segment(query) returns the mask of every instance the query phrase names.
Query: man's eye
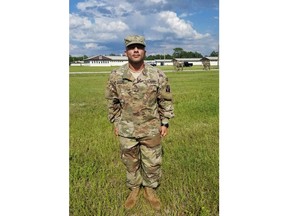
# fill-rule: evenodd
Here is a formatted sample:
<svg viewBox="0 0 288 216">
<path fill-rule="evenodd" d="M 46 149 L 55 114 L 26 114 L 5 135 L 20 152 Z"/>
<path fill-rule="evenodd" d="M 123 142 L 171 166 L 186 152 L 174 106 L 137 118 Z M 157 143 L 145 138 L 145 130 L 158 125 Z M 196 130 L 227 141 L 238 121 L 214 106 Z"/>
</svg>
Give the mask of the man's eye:
<svg viewBox="0 0 288 216">
<path fill-rule="evenodd" d="M 140 45 L 132 45 L 127 47 L 129 48 L 127 49 L 131 50 L 135 49 L 135 48 L 143 50 L 144 48 L 144 46 Z"/>
</svg>

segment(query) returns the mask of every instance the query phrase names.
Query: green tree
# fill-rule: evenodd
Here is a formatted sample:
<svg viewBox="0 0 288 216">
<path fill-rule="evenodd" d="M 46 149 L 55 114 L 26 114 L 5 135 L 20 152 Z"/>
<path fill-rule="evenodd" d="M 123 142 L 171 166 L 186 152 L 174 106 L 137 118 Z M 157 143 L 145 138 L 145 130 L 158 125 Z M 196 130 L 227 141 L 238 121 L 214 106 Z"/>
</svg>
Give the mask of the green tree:
<svg viewBox="0 0 288 216">
<path fill-rule="evenodd" d="M 166 54 L 168 55 L 165 55 L 165 59 L 173 59 L 173 58 L 170 54 Z"/>
<path fill-rule="evenodd" d="M 189 52 L 186 51 L 181 48 L 174 48 L 173 51 L 174 49 L 174 53 L 172 55 L 173 58 L 202 58 L 203 56 L 202 54 L 197 52 L 193 52 L 189 51 Z"/>
<path fill-rule="evenodd" d="M 196 52 L 194 52 L 194 57 L 197 58 L 202 58 L 204 56 L 200 53 Z"/>
<path fill-rule="evenodd" d="M 73 58 L 70 54 L 69 57 L 69 65 L 73 62 Z"/>
<path fill-rule="evenodd" d="M 213 51 L 212 53 L 211 51 L 210 57 L 218 57 L 219 53 L 215 51 Z"/>
<path fill-rule="evenodd" d="M 174 53 L 171 55 L 175 58 L 182 58 L 183 56 L 184 49 L 183 51 L 183 49 L 178 47 L 179 48 L 174 48 L 173 51 L 174 49 Z"/>
</svg>

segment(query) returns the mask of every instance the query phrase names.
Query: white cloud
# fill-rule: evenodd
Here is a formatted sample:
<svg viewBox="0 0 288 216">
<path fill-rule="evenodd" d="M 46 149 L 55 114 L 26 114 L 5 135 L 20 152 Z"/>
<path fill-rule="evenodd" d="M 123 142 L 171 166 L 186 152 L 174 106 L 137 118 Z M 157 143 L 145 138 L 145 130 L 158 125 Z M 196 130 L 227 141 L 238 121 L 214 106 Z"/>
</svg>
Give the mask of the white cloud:
<svg viewBox="0 0 288 216">
<path fill-rule="evenodd" d="M 79 47 L 77 45 L 73 44 L 70 43 L 69 45 L 69 49 L 72 51 L 77 49 Z"/>
<path fill-rule="evenodd" d="M 191 16 L 195 15 L 193 14 L 195 13 L 183 13 L 178 16 L 181 18 L 185 18 Z"/>
<path fill-rule="evenodd" d="M 148 0 L 144 1 L 144 4 L 147 5 L 154 5 L 155 7 L 155 4 L 165 4 L 168 2 L 165 0 Z"/>
<path fill-rule="evenodd" d="M 123 22 L 119 20 L 120 21 L 116 21 L 113 19 L 105 19 L 101 18 L 103 19 L 97 19 L 96 18 L 94 27 L 97 33 L 98 32 L 121 32 L 129 29 L 129 28 L 126 23 Z"/>
<path fill-rule="evenodd" d="M 143 34 L 152 45 L 156 39 L 156 47 L 146 47 L 152 50 L 153 48 L 157 53 L 157 48 L 174 48 L 182 45 L 191 48 L 194 52 L 196 47 L 203 50 L 213 46 L 211 40 L 215 45 L 215 40 L 207 33 L 200 33 L 193 27 L 192 22 L 197 20 L 191 20 L 197 15 L 195 12 L 186 10 L 178 13 L 167 8 L 176 8 L 175 3 L 170 0 L 147 0 L 143 2 L 133 2 L 129 0 L 120 0 L 116 3 L 110 0 L 90 0 L 77 3 L 78 15 L 74 12 L 70 14 L 70 43 L 76 44 L 84 50 L 85 49 L 93 55 L 92 50 L 100 50 L 113 53 L 116 46 L 115 52 L 120 52 L 123 42 L 124 37 L 130 34 Z M 75 51 L 76 47 L 70 47 L 70 51 Z M 183 7 L 184 1 L 181 2 Z M 85 52 L 83 54 L 90 54 Z"/>
<path fill-rule="evenodd" d="M 95 1 L 83 1 L 85 2 L 79 2 L 77 5 L 77 7 L 80 11 L 84 11 L 88 8 L 96 7 L 98 4 L 98 6 L 102 6 L 104 4 L 100 2 L 102 1 L 98 1 L 98 3 Z"/>
<path fill-rule="evenodd" d="M 85 28 L 86 29 L 91 27 L 92 25 L 91 21 L 86 17 L 80 17 L 79 15 L 75 14 L 69 14 L 70 28 L 83 28 L 81 29 Z"/>
<path fill-rule="evenodd" d="M 78 29 L 70 30 L 70 39 L 74 41 L 77 41 L 81 42 L 85 41 L 86 38 L 89 37 L 89 33 L 87 31 L 83 31 L 83 29 L 79 29 L 81 28 Z"/>
<path fill-rule="evenodd" d="M 132 12 L 134 8 L 132 4 L 131 4 L 125 0 L 118 0 L 116 5 L 114 1 L 108 0 L 89 0 L 87 1 L 78 3 L 77 6 L 78 9 L 86 13 L 92 14 L 97 17 L 105 16 L 108 17 L 119 17 L 123 16 L 128 13 Z"/>
<path fill-rule="evenodd" d="M 168 29 L 164 32 L 169 32 L 169 31 L 179 38 L 194 39 L 201 39 L 209 36 L 209 34 L 203 34 L 205 35 L 198 33 L 194 28 L 193 30 L 192 25 L 183 19 L 180 19 L 175 12 L 169 11 L 164 11 L 159 13 L 159 18 L 160 22 L 159 23 L 163 24 L 160 28 L 160 26 L 155 27 L 154 29 L 158 31 L 163 32 L 163 29 L 167 28 Z"/>
<path fill-rule="evenodd" d="M 87 49 L 96 49 L 100 50 L 103 49 L 107 49 L 107 47 L 103 46 L 99 46 L 98 44 L 94 43 L 87 43 L 83 46 Z"/>
<path fill-rule="evenodd" d="M 70 40 L 74 41 L 83 42 L 97 42 L 97 43 L 117 40 L 118 36 L 116 36 L 120 33 L 127 31 L 129 28 L 126 23 L 120 20 L 116 20 L 111 18 L 94 18 L 94 20 L 90 20 L 86 17 L 80 17 L 79 15 L 71 14 L 70 15 Z"/>
</svg>

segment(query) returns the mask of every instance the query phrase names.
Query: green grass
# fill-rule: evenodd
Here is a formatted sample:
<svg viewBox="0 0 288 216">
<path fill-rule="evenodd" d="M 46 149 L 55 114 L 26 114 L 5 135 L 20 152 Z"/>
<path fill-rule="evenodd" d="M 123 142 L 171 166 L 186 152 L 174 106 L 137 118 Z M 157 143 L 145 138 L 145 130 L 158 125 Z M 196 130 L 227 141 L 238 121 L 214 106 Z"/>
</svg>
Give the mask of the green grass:
<svg viewBox="0 0 288 216">
<path fill-rule="evenodd" d="M 163 163 L 163 174 L 160 186 L 157 191 L 162 203 L 162 208 L 160 212 L 154 212 L 142 196 L 134 209 L 128 211 L 124 209 L 123 204 L 129 192 L 125 183 L 126 178 L 125 168 L 120 159 L 120 155 L 118 139 L 113 135 L 112 126 L 108 121 L 106 103 L 104 96 L 104 90 L 109 74 L 84 74 L 70 75 L 70 215 L 77 216 L 112 215 L 178 215 L 212 216 L 219 215 L 219 71 L 211 71 L 207 72 L 189 72 L 167 73 L 171 86 L 174 98 L 175 118 L 171 120 L 169 134 L 162 143 L 164 148 Z"/>
<path fill-rule="evenodd" d="M 119 67 L 117 66 L 107 66 L 109 67 L 105 66 L 69 66 L 69 72 L 92 72 L 107 71 L 111 71 L 113 69 Z"/>
</svg>

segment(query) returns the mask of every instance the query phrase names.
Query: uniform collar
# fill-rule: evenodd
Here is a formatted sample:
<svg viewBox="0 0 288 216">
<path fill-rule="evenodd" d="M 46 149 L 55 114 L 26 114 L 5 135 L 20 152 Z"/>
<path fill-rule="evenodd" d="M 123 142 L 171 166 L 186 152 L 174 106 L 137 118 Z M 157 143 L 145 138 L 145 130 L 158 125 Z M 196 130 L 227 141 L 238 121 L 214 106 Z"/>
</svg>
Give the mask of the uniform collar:
<svg viewBox="0 0 288 216">
<path fill-rule="evenodd" d="M 132 72 L 130 72 L 129 68 L 129 64 L 127 64 L 124 66 L 123 79 L 131 80 L 129 81 L 134 81 L 135 79 L 133 75 L 132 76 Z M 147 76 L 148 72 L 148 70 L 146 66 L 146 65 L 145 63 L 144 68 L 141 74 L 140 75 L 140 76 L 145 75 L 143 76 Z"/>
</svg>

